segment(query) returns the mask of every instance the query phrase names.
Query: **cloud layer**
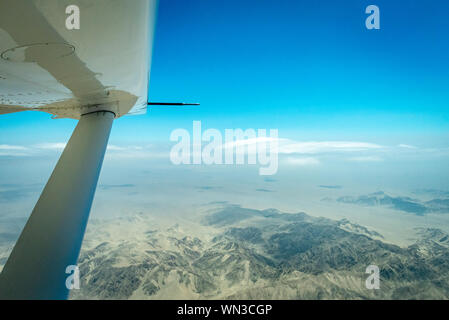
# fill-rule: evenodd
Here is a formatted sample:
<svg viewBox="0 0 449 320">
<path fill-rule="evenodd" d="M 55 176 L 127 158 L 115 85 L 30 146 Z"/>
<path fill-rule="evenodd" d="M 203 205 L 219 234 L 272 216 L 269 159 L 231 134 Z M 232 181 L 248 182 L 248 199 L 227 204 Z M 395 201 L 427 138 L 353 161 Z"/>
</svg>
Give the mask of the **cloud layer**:
<svg viewBox="0 0 449 320">
<path fill-rule="evenodd" d="M 377 163 L 393 159 L 399 155 L 436 154 L 446 153 L 444 149 L 424 149 L 406 144 L 400 144 L 392 146 L 387 146 L 370 142 L 356 141 L 297 141 L 289 139 L 265 137 L 252 138 L 225 143 L 221 146 L 222 152 L 227 149 L 240 147 L 246 155 L 257 152 L 258 146 L 264 143 L 268 148 L 270 144 L 277 146 L 273 150 L 284 164 L 294 166 L 317 166 L 331 159 L 338 159 L 350 163 Z M 175 145 L 174 141 L 166 144 L 152 145 L 148 144 L 134 145 L 109 145 L 106 154 L 106 159 L 146 159 L 163 158 L 170 159 L 170 149 Z M 67 144 L 60 142 L 46 142 L 29 146 L 0 144 L 0 157 L 21 157 L 42 156 L 61 152 Z M 210 143 L 202 141 L 203 148 Z"/>
</svg>

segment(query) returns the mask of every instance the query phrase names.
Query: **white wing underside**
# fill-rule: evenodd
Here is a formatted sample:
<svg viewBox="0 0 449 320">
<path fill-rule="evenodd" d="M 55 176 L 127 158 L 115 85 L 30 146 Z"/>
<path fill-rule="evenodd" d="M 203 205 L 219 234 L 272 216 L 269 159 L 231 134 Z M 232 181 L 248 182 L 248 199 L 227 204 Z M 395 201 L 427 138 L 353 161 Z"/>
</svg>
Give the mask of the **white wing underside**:
<svg viewBox="0 0 449 320">
<path fill-rule="evenodd" d="M 101 109 L 114 112 L 117 118 L 127 114 L 137 114 L 146 112 L 148 97 L 148 85 L 156 1 L 150 0 L 57 0 L 0 0 L 0 114 L 32 110 L 45 111 L 57 117 L 79 119 L 81 115 Z M 80 30 L 70 30 L 66 29 L 66 7 L 75 4 L 80 8 Z"/>
</svg>

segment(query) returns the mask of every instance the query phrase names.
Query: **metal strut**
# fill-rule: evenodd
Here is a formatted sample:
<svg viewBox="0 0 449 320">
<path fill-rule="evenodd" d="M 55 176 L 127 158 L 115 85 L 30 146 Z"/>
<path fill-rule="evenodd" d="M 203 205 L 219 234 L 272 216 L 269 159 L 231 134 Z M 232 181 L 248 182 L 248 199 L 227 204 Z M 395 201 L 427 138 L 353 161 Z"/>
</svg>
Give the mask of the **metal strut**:
<svg viewBox="0 0 449 320">
<path fill-rule="evenodd" d="M 96 188 L 111 128 L 115 116 L 112 112 L 103 111 L 83 115 L 79 121 L 19 238 L 0 276 L 0 299 L 68 299 L 69 290 L 66 286 L 67 277 L 66 268 L 71 265 L 76 265 Z"/>
</svg>

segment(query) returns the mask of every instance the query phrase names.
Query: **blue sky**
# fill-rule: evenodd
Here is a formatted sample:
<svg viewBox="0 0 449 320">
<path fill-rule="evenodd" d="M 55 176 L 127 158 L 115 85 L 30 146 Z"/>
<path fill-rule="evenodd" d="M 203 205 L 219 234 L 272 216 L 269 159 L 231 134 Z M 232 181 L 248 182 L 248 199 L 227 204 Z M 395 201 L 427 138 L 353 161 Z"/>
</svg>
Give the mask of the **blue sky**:
<svg viewBox="0 0 449 320">
<path fill-rule="evenodd" d="M 377 1 L 381 11 L 381 31 L 370 31 L 365 28 L 365 7 L 373 1 L 349 1 L 162 1 L 155 46 L 153 75 L 149 96 L 156 100 L 185 99 L 202 102 L 202 108 L 188 113 L 158 110 L 156 115 L 169 116 L 175 123 L 190 116 L 202 119 L 212 126 L 245 126 L 276 127 L 288 134 L 307 130 L 338 132 L 355 134 L 403 131 L 424 132 L 443 130 L 448 125 L 449 77 L 449 40 L 442 36 L 449 31 L 449 23 L 445 14 L 448 4 L 442 1 L 434 1 L 429 5 L 428 1 Z"/>
<path fill-rule="evenodd" d="M 281 136 L 297 139 L 331 139 L 382 141 L 393 139 L 392 143 L 410 143 L 417 139 L 418 144 L 444 142 L 448 135 L 449 68 L 448 1 L 351 0 L 341 1 L 285 1 L 263 0 L 253 1 L 167 0 L 160 2 L 155 39 L 149 96 L 151 101 L 183 101 L 200 102 L 202 106 L 195 108 L 154 108 L 144 116 L 126 117 L 115 122 L 111 141 L 118 143 L 141 143 L 154 140 L 167 141 L 171 130 L 179 127 L 190 128 L 193 120 L 202 120 L 205 127 L 224 128 L 278 128 Z M 0 144 L 21 144 L 67 141 L 76 122 L 71 120 L 51 120 L 49 114 L 30 112 L 0 116 Z M 378 4 L 381 14 L 381 30 L 366 30 L 365 25 L 365 7 L 370 4 Z"/>
</svg>

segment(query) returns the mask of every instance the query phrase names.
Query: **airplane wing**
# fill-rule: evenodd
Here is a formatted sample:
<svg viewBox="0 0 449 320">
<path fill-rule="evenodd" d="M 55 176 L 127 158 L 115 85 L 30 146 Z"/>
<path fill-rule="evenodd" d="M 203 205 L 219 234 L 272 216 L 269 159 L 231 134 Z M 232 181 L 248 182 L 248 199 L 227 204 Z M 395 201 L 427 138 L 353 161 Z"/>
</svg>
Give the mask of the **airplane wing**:
<svg viewBox="0 0 449 320">
<path fill-rule="evenodd" d="M 151 58 L 150 50 L 153 36 L 155 1 L 141 0 L 125 1 L 93 0 L 1 0 L 0 5 L 0 113 L 6 113 L 30 110 L 37 110 L 47 112 L 59 117 L 79 119 L 81 114 L 94 111 L 99 104 L 111 111 L 118 117 L 131 113 L 143 113 L 147 107 L 148 78 Z M 65 22 L 72 17 L 65 10 L 72 5 L 78 5 L 80 20 L 79 29 L 68 29 Z"/>
</svg>

